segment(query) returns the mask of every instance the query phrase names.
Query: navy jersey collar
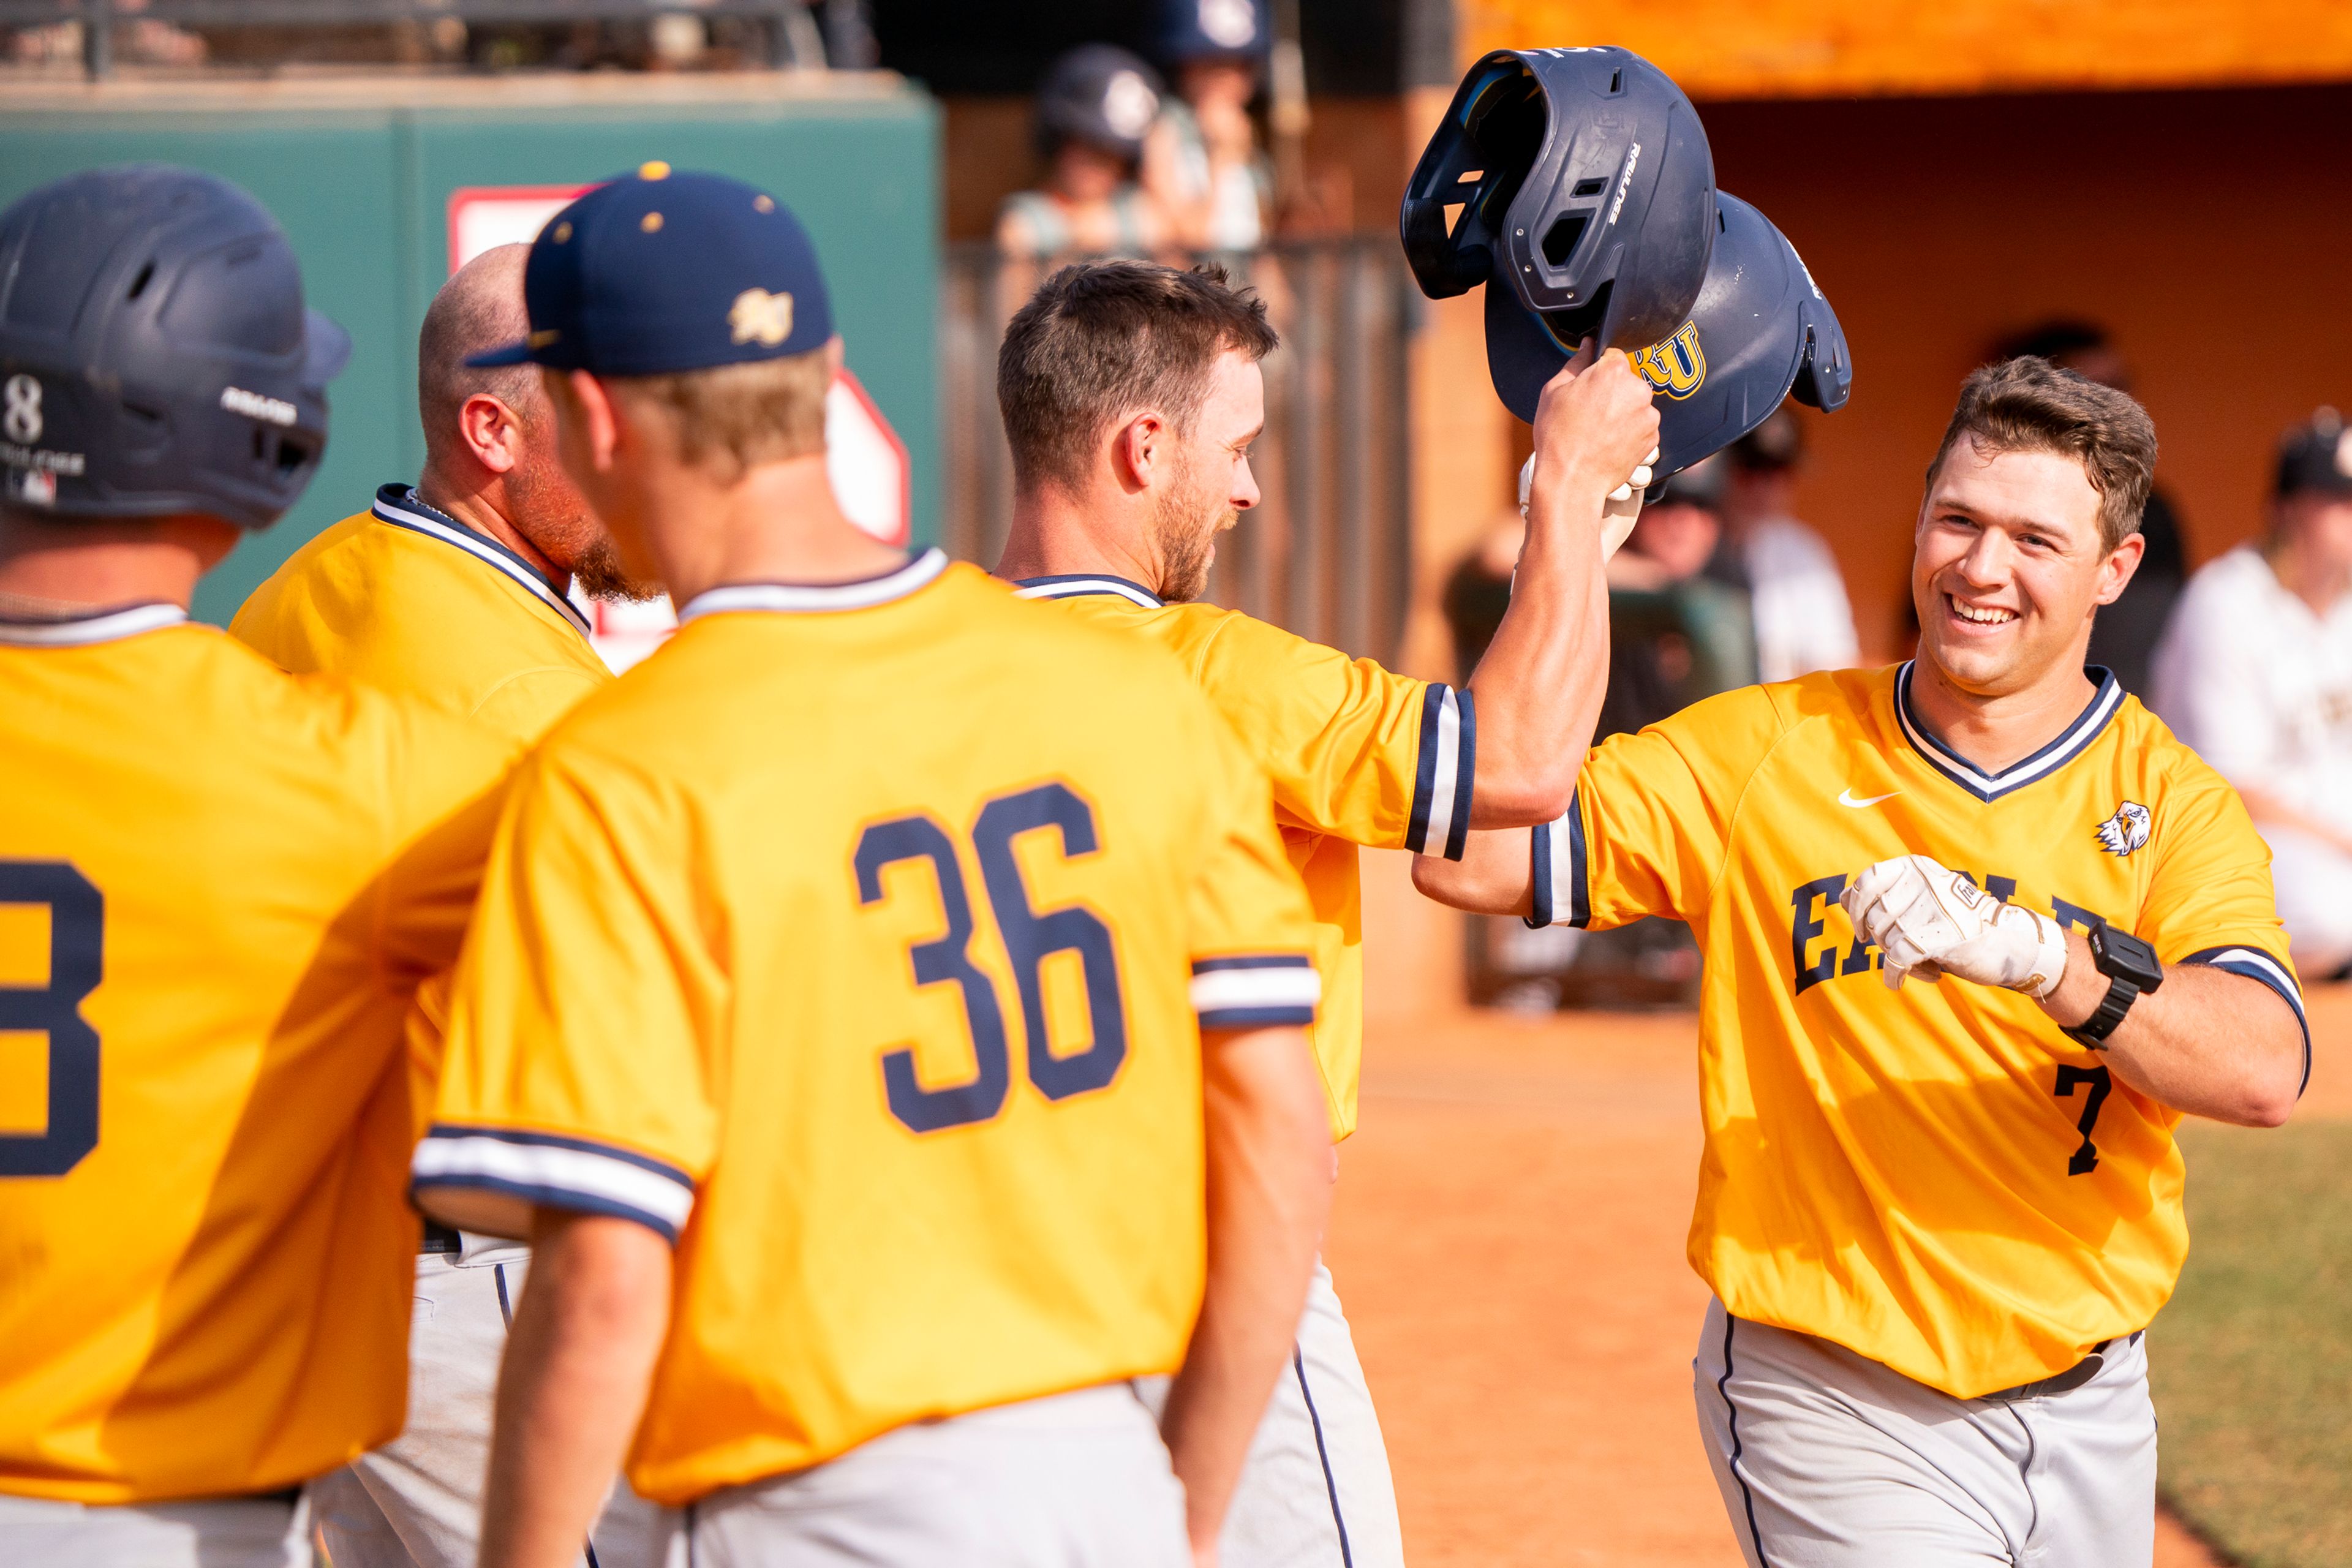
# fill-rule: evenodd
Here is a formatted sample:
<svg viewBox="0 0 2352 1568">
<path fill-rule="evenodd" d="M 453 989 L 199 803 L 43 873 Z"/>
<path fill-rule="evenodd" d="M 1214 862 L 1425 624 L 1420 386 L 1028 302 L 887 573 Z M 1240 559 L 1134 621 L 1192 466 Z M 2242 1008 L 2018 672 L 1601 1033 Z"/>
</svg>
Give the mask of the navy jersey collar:
<svg viewBox="0 0 2352 1568">
<path fill-rule="evenodd" d="M 1015 580 L 1014 587 L 1017 597 L 1056 599 L 1087 596 L 1118 596 L 1145 607 L 1162 607 L 1164 602 L 1151 591 L 1127 579 L 1102 574 L 1080 574 L 1039 576 Z"/>
<path fill-rule="evenodd" d="M 189 621 L 188 612 L 177 604 L 150 603 L 119 606 L 79 616 L 51 619 L 0 616 L 0 645 L 17 647 L 81 647 L 117 640 Z"/>
<path fill-rule="evenodd" d="M 2057 772 L 2095 742 L 2119 709 L 2126 694 L 2111 670 L 2087 665 L 2084 671 L 2097 688 L 2087 706 L 2053 742 L 1997 773 L 1983 772 L 1930 732 L 1914 711 L 1911 692 L 1915 661 L 1905 661 L 1896 673 L 1894 705 L 1904 733 L 1922 758 L 1944 776 L 1987 803 Z"/>
<path fill-rule="evenodd" d="M 898 569 L 875 577 L 837 584 L 814 584 L 777 583 L 733 584 L 709 589 L 686 605 L 677 615 L 680 626 L 708 615 L 743 612 L 808 614 L 872 608 L 907 596 L 935 581 L 948 566 L 948 557 L 937 547 L 924 550 Z"/>
<path fill-rule="evenodd" d="M 413 487 L 394 483 L 381 486 L 370 511 L 377 520 L 450 544 L 500 572 L 561 614 L 583 637 L 590 633 L 588 618 L 533 563 L 499 541 L 464 524 L 422 500 Z"/>
</svg>

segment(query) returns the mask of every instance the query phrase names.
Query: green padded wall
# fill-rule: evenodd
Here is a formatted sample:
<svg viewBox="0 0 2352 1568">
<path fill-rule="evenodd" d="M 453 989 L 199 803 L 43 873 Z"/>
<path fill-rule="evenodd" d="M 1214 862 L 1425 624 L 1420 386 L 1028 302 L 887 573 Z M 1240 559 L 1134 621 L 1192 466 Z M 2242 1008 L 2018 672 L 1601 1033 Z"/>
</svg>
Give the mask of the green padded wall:
<svg viewBox="0 0 2352 1568">
<path fill-rule="evenodd" d="M 795 83 L 789 75 L 744 78 L 403 79 L 363 84 L 209 83 L 175 89 L 108 89 L 0 100 L 0 205 L 49 179 L 100 163 L 163 160 L 213 171 L 248 188 L 279 217 L 300 257 L 310 301 L 343 324 L 354 342 L 350 367 L 331 389 L 331 442 L 323 468 L 299 507 L 274 529 L 247 540 L 199 589 L 196 614 L 224 623 L 255 585 L 320 527 L 365 506 L 379 482 L 413 479 L 423 457 L 415 392 L 415 336 L 425 305 L 448 271 L 447 197 L 459 187 L 585 184 L 653 159 L 729 174 L 772 190 L 803 219 L 821 254 L 849 363 L 908 446 L 913 467 L 913 532 L 933 538 L 939 479 L 935 337 L 938 291 L 938 112 L 928 96 L 890 78 Z"/>
</svg>

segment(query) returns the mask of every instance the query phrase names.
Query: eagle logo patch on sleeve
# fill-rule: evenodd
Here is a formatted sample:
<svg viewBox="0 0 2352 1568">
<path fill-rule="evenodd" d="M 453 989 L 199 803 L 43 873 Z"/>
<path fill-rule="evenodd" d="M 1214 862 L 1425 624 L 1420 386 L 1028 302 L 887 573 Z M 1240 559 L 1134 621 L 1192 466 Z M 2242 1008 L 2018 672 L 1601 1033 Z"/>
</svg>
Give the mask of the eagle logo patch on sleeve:
<svg viewBox="0 0 2352 1568">
<path fill-rule="evenodd" d="M 2095 835 L 2103 848 L 2118 857 L 2127 857 L 2148 843 L 2152 828 L 2152 815 L 2145 805 L 2126 800 L 2110 817 L 2096 826 Z"/>
</svg>

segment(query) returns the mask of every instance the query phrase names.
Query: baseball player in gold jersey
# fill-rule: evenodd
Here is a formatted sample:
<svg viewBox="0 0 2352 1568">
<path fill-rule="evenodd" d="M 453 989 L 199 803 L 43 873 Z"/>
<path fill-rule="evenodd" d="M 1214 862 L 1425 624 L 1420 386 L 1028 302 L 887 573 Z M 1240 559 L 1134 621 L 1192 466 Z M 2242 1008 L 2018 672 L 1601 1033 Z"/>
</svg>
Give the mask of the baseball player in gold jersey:
<svg viewBox="0 0 2352 1568">
<path fill-rule="evenodd" d="M 456 985 L 436 1121 L 413 1161 L 418 1198 L 447 1222 L 511 1234 L 534 1220 L 534 1261 L 502 1375 L 480 1561 L 493 1568 L 567 1563 L 624 1447 L 638 1491 L 682 1506 L 695 1563 L 1157 1568 L 1213 1559 L 1215 1530 L 1296 1322 L 1327 1197 L 1320 1102 L 1304 1035 L 1317 991 L 1305 901 L 1284 864 L 1264 781 L 1166 655 L 1022 602 L 976 571 L 877 543 L 841 516 L 826 480 L 822 407 L 841 353 L 813 247 L 789 211 L 738 181 L 653 167 L 582 196 L 535 241 L 526 275 L 530 336 L 490 363 L 538 362 L 558 403 L 564 461 L 634 570 L 682 605 L 677 636 L 559 722 L 521 770 Z M 1156 1426 L 1132 1383 L 1173 1371 L 1176 1391 Z"/>
<path fill-rule="evenodd" d="M 1354 1130 L 1361 1037 L 1359 846 L 1459 854 L 1467 830 L 1547 820 L 1566 805 L 1573 779 L 1559 765 L 1590 743 L 1605 671 L 1606 608 L 1601 568 L 1608 497 L 1655 446 L 1657 421 L 1648 387 L 1618 353 L 1555 384 L 1539 420 L 1529 542 L 1520 565 L 1521 592 L 1486 659 L 1464 690 L 1408 679 L 1232 611 L 1199 603 L 1217 536 L 1259 499 L 1247 454 L 1265 420 L 1259 360 L 1276 342 L 1261 303 L 1215 273 L 1116 261 L 1066 268 L 1048 280 L 1010 324 L 999 360 L 999 396 L 1017 475 L 1013 528 L 998 570 L 1026 595 L 1058 601 L 1072 616 L 1171 649 L 1228 721 L 1271 783 L 1286 847 L 1313 906 L 1325 1002 L 1313 1031 L 1335 1142 Z M 1265 1418 L 1223 1541 L 1232 1568 L 1331 1564 L 1389 1568 L 1403 1560 L 1393 1489 L 1379 1426 L 1339 1302 L 1319 1264 L 1291 1363 Z"/>
<path fill-rule="evenodd" d="M 1422 889 L 1459 906 L 1595 928 L 1656 913 L 1689 921 L 1706 957 L 1700 1029 L 1706 1148 L 1688 1256 L 1716 1293 L 1695 1367 L 1697 1406 L 1733 1528 L 1757 1568 L 1958 1568 L 1990 1563 L 2145 1568 L 2152 1557 L 2156 1434 L 2140 1337 L 2170 1292 L 2188 1247 L 2176 1124 L 2188 1112 L 2251 1126 L 2283 1121 L 2308 1075 L 2309 1042 L 2262 844 L 2230 787 L 2084 656 L 2094 615 L 2129 582 L 2156 447 L 2153 424 L 2131 398 L 2031 358 L 1972 374 L 1933 464 L 1917 523 L 1911 587 L 1922 630 L 1916 659 L 1891 670 L 1835 672 L 1727 694 L 1591 752 L 1564 817 L 1530 834 L 1476 835 L 1464 862 L 1416 861 Z"/>
<path fill-rule="evenodd" d="M 369 509 L 326 529 L 256 590 L 232 623 L 231 633 L 290 671 L 343 674 L 385 690 L 443 701 L 525 746 L 578 700 L 611 679 L 568 593 L 574 581 L 593 595 L 627 596 L 636 592 L 619 570 L 609 542 L 556 459 L 553 412 L 533 368 L 473 369 L 464 360 L 526 333 L 521 279 L 528 246 L 495 247 L 463 267 L 436 295 L 419 331 L 419 392 L 426 458 L 417 485 L 385 484 Z M 517 1242 L 432 1226 L 417 1259 L 407 1423 L 400 1438 L 310 1486 L 310 1504 L 337 1568 L 470 1568 L 477 1552 L 497 1371 L 529 1251 Z M 635 1568 L 655 1561 L 663 1528 L 657 1510 L 620 1484 L 592 1535 L 600 1568 Z M 424 990 L 418 1055 L 429 1086 L 446 987 L 433 984 Z"/>
<path fill-rule="evenodd" d="M 459 717 L 321 677 L 292 677 L 215 629 L 187 621 L 198 574 L 293 502 L 313 473 L 327 434 L 323 390 L 348 346 L 331 322 L 305 312 L 293 254 L 268 214 L 235 186 L 193 172 L 145 164 L 76 176 L 28 195 L 0 220 L 0 373 L 11 404 L 0 533 L 0 1557 L 37 1568 L 286 1568 L 310 1558 L 299 1487 L 399 1431 L 416 1222 L 402 1194 L 417 1116 L 400 1047 L 415 986 L 455 960 L 514 745 Z"/>
</svg>

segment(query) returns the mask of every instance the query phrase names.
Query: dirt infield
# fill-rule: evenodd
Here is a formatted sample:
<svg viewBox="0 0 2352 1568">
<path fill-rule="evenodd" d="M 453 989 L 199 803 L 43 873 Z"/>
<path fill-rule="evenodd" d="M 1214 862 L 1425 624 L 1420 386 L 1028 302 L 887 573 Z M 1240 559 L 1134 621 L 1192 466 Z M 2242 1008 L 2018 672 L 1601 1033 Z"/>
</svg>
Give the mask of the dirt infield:
<svg viewBox="0 0 2352 1568">
<path fill-rule="evenodd" d="M 1682 1258 L 1698 1153 L 1694 1019 L 1686 1016 L 1570 1016 L 1533 1022 L 1468 1013 L 1374 1023 L 1369 1041 L 1361 1131 L 1347 1144 L 1328 1256 L 1381 1409 L 1396 1475 L 1410 1559 L 1417 1568 L 1635 1563 L 1653 1568 L 1738 1568 L 1740 1561 L 1700 1447 L 1691 1402 L 1689 1360 L 1706 1294 Z M 2198 1568 L 2214 1560 L 2168 1523 L 2159 1542 L 2157 1568 Z M 2326 1080 L 2314 1083 L 2314 1101 L 2352 1102 Z"/>
</svg>

